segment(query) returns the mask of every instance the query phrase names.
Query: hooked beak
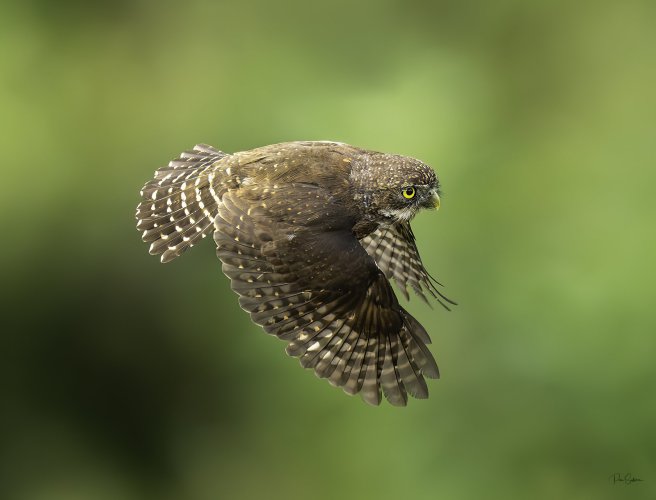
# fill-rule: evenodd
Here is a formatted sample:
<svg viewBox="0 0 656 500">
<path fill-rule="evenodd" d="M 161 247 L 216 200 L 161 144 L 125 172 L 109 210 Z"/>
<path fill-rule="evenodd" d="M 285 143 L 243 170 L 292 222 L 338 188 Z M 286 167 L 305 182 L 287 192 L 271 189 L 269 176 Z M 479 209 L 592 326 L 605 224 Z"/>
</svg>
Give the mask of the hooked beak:
<svg viewBox="0 0 656 500">
<path fill-rule="evenodd" d="M 436 209 L 437 211 L 440 207 L 440 198 L 437 192 L 436 191 L 432 191 L 432 197 L 430 201 L 432 208 Z"/>
</svg>

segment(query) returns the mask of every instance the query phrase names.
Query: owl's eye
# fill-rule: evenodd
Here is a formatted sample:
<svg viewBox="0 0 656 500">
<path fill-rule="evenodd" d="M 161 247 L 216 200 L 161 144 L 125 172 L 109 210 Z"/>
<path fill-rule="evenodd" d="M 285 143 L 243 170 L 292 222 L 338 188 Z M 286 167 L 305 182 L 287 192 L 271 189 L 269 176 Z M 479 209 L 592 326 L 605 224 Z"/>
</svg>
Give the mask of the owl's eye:
<svg viewBox="0 0 656 500">
<path fill-rule="evenodd" d="M 402 194 L 404 198 L 409 200 L 415 197 L 416 191 L 414 187 L 412 186 L 407 186 L 402 189 Z"/>
</svg>

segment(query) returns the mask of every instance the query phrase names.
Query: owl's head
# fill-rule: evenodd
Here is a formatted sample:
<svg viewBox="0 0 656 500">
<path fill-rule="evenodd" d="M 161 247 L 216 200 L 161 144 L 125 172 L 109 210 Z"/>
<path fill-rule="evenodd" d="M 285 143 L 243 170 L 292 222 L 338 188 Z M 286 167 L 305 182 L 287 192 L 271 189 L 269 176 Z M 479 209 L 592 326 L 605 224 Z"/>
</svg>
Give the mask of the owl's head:
<svg viewBox="0 0 656 500">
<path fill-rule="evenodd" d="M 368 212 L 391 223 L 411 220 L 421 208 L 438 209 L 440 205 L 440 188 L 439 181 L 433 169 L 422 162 L 413 158 L 398 155 L 382 154 L 370 154 L 362 168 L 353 169 L 352 176 L 363 196 Z"/>
</svg>

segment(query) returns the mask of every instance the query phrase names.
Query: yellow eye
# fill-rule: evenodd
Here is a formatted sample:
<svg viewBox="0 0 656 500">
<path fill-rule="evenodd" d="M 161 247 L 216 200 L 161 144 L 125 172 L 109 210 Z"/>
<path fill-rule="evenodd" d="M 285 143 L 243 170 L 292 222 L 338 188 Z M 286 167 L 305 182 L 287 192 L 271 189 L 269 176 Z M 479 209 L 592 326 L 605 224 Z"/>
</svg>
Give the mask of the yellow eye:
<svg viewBox="0 0 656 500">
<path fill-rule="evenodd" d="M 402 189 L 402 191 L 403 197 L 407 199 L 411 199 L 415 197 L 416 192 L 415 188 L 413 186 L 409 186 Z"/>
</svg>

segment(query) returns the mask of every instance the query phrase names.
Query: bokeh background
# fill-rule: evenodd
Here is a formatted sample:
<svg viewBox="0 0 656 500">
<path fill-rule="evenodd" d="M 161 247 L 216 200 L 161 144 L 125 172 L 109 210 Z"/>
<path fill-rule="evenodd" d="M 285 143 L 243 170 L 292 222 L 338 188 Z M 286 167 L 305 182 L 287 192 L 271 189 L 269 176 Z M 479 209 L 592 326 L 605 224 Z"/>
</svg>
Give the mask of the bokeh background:
<svg viewBox="0 0 656 500">
<path fill-rule="evenodd" d="M 10 499 L 301 499 L 656 498 L 656 265 L 656 152 L 656 4 L 651 1 L 409 1 L 251 2 L 119 0 L 114 2 L 28 0 L 0 6 L 0 179 L 2 331 L 0 339 L 0 497 Z M 417 157 L 436 167 L 446 191 L 441 212 L 420 214 L 414 226 L 425 263 L 460 305 L 451 313 L 412 300 L 407 307 L 429 329 L 443 378 L 430 383 L 431 399 L 400 408 L 367 406 L 305 371 L 241 312 L 208 241 L 165 267 L 148 254 L 133 224 L 139 189 L 158 167 L 196 143 L 207 142 L 228 152 L 299 139 L 330 139 Z M 644 480 L 629 486 L 612 484 L 609 477 L 621 471 Z"/>
</svg>

